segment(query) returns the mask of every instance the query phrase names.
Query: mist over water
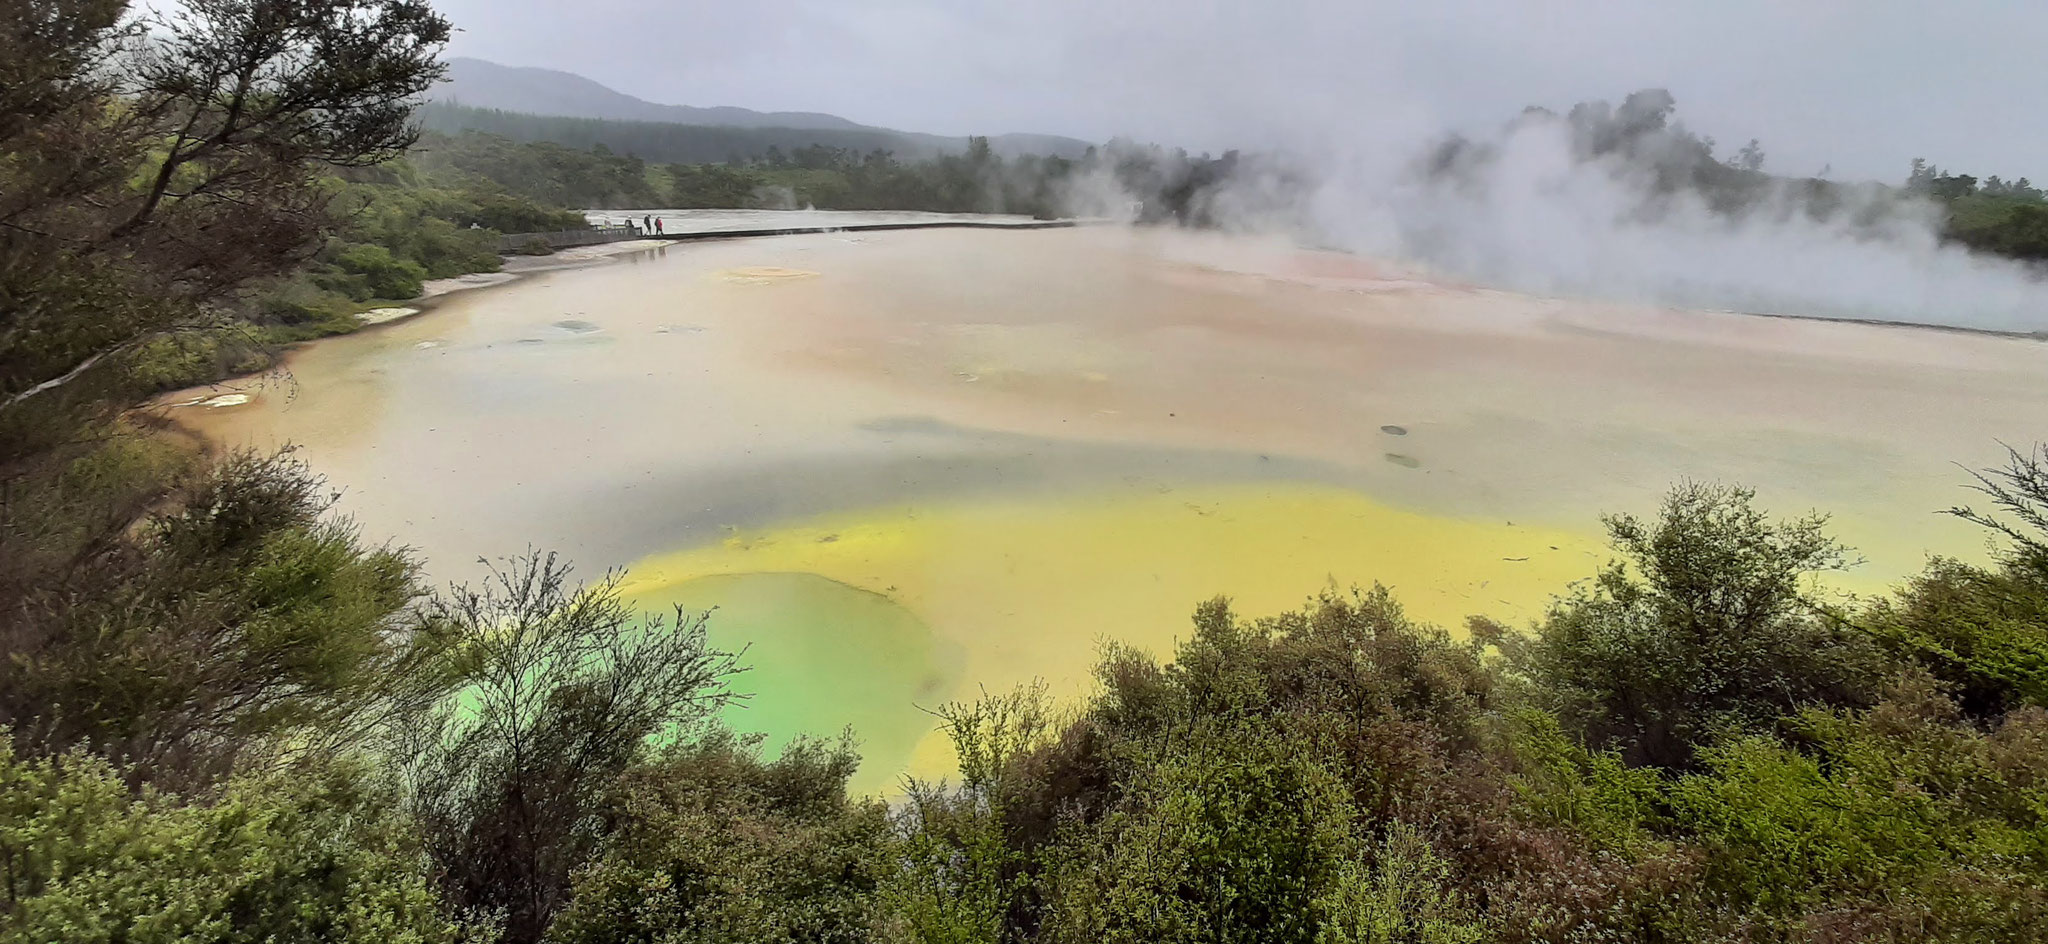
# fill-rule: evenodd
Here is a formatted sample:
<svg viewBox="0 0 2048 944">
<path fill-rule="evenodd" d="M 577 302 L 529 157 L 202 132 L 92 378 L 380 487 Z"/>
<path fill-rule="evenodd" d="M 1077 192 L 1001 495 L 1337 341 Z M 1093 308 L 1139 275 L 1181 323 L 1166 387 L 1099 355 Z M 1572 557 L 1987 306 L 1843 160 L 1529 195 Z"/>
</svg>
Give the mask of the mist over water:
<svg viewBox="0 0 2048 944">
<path fill-rule="evenodd" d="M 1298 243 L 1415 263 L 1437 277 L 1532 293 L 1740 312 L 1888 321 L 2025 333 L 2048 331 L 2048 285 L 2040 269 L 1942 242 L 1940 205 L 1894 186 L 1780 178 L 1732 170 L 1712 158 L 1710 145 L 1667 121 L 1669 107 L 1627 141 L 1590 144 L 1580 108 L 1570 119 L 1535 111 L 1485 137 L 1387 140 L 1249 157 L 1191 166 L 1218 178 L 1192 200 L 1187 216 L 1241 232 L 1285 234 Z M 1142 187 L 1103 194 L 1104 180 L 1085 181 L 1081 204 L 1096 213 L 1112 212 L 1119 203 L 1159 198 Z M 1694 177 L 1733 177 L 1704 187 Z"/>
<path fill-rule="evenodd" d="M 1878 186 L 1849 188 L 1851 204 L 1818 218 L 1805 199 L 1781 185 L 1737 213 L 1716 211 L 1706 196 L 1688 189 L 1661 193 L 1656 180 L 1615 156 L 1587 159 L 1576 151 L 1569 129 L 1554 121 L 1516 122 L 1487 143 L 1492 155 L 1449 180 L 1429 179 L 1407 166 L 1391 173 L 1376 159 L 1324 167 L 1300 214 L 1310 236 L 1336 248 L 1417 261 L 1446 274 L 1490 285 L 1532 292 L 1750 312 L 1896 321 L 2019 332 L 2048 330 L 2048 284 L 2021 264 L 1941 243 L 1938 207 Z"/>
<path fill-rule="evenodd" d="M 1063 58 L 1105 89 L 1134 136 L 1218 155 L 1234 146 L 1245 156 L 1225 183 L 1203 195 L 1203 210 L 1232 229 L 1285 234 L 1300 243 L 1412 261 L 1441 277 L 1536 293 L 1764 313 L 1911 322 L 2005 331 L 2048 331 L 2048 282 L 2024 265 L 1941 243 L 1942 208 L 1903 191 L 1911 156 L 1967 161 L 1970 173 L 2043 176 L 2037 154 L 1997 116 L 1982 113 L 1969 147 L 1910 115 L 1879 122 L 1868 105 L 1887 96 L 1891 78 L 1861 58 L 1803 82 L 1737 80 L 1779 65 L 1755 62 L 1726 45 L 1772 20 L 1783 35 L 1741 40 L 1758 49 L 1781 42 L 1814 57 L 1879 27 L 1762 5 L 1742 30 L 1738 13 L 1715 16 L 1572 2 L 1521 9 L 1499 4 L 1408 5 L 1284 0 L 1252 10 L 1176 15 L 1167 3 L 1139 0 L 1054 41 Z M 1672 162 L 1700 160 L 1716 169 L 1753 135 L 1772 156 L 1739 210 L 1671 179 Z M 1606 114 L 1640 136 L 1641 149 L 1590 150 L 1572 105 L 1605 96 L 1621 103 Z M 1453 134 L 1485 159 L 1463 161 L 1452 176 L 1432 176 L 1422 169 Z M 1630 90 L 1669 85 L 1674 96 L 1632 115 L 1624 115 Z M 1941 100 L 1962 112 L 1981 105 L 1958 92 Z M 1711 134 L 1722 139 L 1710 154 L 1687 151 Z M 1145 40 L 1111 44 L 1097 34 Z M 1560 113 L 1517 114 L 1534 105 Z"/>
</svg>

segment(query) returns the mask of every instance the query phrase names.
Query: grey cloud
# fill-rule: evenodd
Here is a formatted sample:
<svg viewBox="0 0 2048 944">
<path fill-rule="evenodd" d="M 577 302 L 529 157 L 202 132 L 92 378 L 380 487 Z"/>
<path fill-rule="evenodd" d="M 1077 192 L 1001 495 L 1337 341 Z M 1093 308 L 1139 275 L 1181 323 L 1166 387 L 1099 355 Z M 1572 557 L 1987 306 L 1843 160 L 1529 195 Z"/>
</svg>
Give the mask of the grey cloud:
<svg viewBox="0 0 2048 944">
<path fill-rule="evenodd" d="M 1046 131 L 1099 139 L 1123 132 L 1207 149 L 1366 134 L 1401 137 L 1424 126 L 1475 129 L 1498 123 L 1530 103 L 1558 107 L 1650 86 L 1671 88 L 1695 128 L 1727 143 L 1761 137 L 1781 170 L 1892 180 L 1915 155 L 1979 173 L 2048 177 L 2048 168 L 2026 166 L 2048 155 L 2041 48 L 2048 48 L 2048 6 L 1975 0 L 1933 6 L 1884 0 L 1675 0 L 1653 3 L 1600 0 L 1435 0 L 1431 3 L 1177 0 L 950 0 L 697 2 L 513 0 L 443 0 L 462 30 L 457 51 L 512 64 L 567 68 L 655 101 L 834 112 L 859 121 L 934 132 Z"/>
</svg>

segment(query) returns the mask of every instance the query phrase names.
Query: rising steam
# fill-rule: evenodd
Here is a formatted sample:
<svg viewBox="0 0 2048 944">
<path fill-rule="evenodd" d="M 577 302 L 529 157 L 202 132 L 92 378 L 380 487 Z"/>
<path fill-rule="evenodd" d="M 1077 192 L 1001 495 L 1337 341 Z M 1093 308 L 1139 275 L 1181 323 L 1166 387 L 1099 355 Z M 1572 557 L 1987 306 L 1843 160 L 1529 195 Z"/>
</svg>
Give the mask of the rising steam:
<svg viewBox="0 0 2048 944">
<path fill-rule="evenodd" d="M 1760 151 L 1726 163 L 1714 157 L 1712 142 L 1684 130 L 1669 94 L 1654 90 L 1633 94 L 1619 106 L 1582 103 L 1565 116 L 1535 108 L 1482 139 L 1453 138 L 1432 144 L 1377 143 L 1276 157 L 1246 158 L 1139 160 L 1127 148 L 1122 161 L 1145 169 L 1114 174 L 1130 198 L 1145 202 L 1150 214 L 1250 231 L 1281 231 L 1304 243 L 1417 262 L 1446 276 L 1530 292 L 1753 312 L 1894 321 L 2020 332 L 2048 331 L 2048 283 L 2021 263 L 1974 253 L 1940 240 L 1941 207 L 1897 187 L 1773 177 L 1760 171 Z"/>
</svg>

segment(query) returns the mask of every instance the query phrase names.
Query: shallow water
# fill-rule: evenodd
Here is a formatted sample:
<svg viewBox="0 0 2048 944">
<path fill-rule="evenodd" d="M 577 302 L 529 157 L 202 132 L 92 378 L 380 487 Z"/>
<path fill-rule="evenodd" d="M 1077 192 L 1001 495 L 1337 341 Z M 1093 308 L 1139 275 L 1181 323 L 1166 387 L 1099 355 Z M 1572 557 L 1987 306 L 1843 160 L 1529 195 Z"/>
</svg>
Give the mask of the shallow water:
<svg viewBox="0 0 2048 944">
<path fill-rule="evenodd" d="M 1293 606 L 1324 587 L 1385 581 L 1416 615 L 1454 627 L 1471 612 L 1522 621 L 1603 560 L 1597 514 L 1650 511 L 1668 484 L 1684 477 L 1748 482 L 1779 512 L 1824 508 L 1870 561 L 1840 585 L 1874 591 L 1918 567 L 1924 551 L 1981 554 L 1983 536 L 1935 511 L 1968 498 L 1964 472 L 2048 431 L 2048 343 L 1988 336 L 1559 302 L 1434 283 L 1356 259 L 1240 240 L 1105 228 L 1027 232 L 933 231 L 788 237 L 678 246 L 451 298 L 422 317 L 306 347 L 240 407 L 182 409 L 178 415 L 222 442 L 299 443 L 367 533 L 418 547 L 442 579 L 473 576 L 467 562 L 539 545 L 596 568 L 631 564 L 630 591 L 646 604 L 719 605 L 711 630 L 722 646 L 751 645 L 740 687 L 759 694 L 734 720 L 777 737 L 854 726 L 867 758 L 863 787 L 943 765 L 924 707 L 1037 678 L 1076 692 L 1103 639 L 1168 650 L 1198 600 L 1227 592 L 1250 614 Z"/>
</svg>

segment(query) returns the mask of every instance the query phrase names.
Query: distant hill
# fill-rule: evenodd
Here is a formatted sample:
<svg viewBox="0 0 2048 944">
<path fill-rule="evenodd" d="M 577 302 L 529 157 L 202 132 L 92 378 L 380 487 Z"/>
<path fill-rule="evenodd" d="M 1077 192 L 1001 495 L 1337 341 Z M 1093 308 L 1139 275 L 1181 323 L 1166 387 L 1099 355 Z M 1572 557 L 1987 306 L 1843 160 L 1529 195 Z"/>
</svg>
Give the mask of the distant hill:
<svg viewBox="0 0 2048 944">
<path fill-rule="evenodd" d="M 617 154 L 634 156 L 652 163 L 717 163 L 762 157 L 772 146 L 787 154 L 814 144 L 866 153 L 884 149 L 905 160 L 922 160 L 960 147 L 945 148 L 928 141 L 880 129 L 814 129 L 726 126 L 540 115 L 430 102 L 416 112 L 423 129 L 450 134 L 473 130 L 497 135 L 519 142 L 550 142 L 585 151 L 600 145 Z"/>
<path fill-rule="evenodd" d="M 772 127 L 799 129 L 861 129 L 862 125 L 834 115 L 802 112 L 762 112 L 731 106 L 707 107 L 659 104 L 622 93 L 574 73 L 539 68 L 507 66 L 474 58 L 449 59 L 449 78 L 429 94 L 433 100 L 478 108 L 548 115 L 747 128 Z"/>
<path fill-rule="evenodd" d="M 907 158 L 963 151 L 967 139 L 870 127 L 830 114 L 803 112 L 761 112 L 733 106 L 703 107 L 655 103 L 622 93 L 574 73 L 539 68 L 507 66 L 474 58 L 449 59 L 449 78 L 430 93 L 431 106 L 423 117 L 428 127 L 449 132 L 473 128 L 524 140 L 551 140 L 585 147 L 598 142 L 596 126 L 524 122 L 492 115 L 549 116 L 671 126 L 668 131 L 639 130 L 628 138 L 665 141 L 663 153 L 641 153 L 605 140 L 607 146 L 654 161 L 722 161 L 731 156 L 754 156 L 771 143 L 786 151 L 813 144 L 869 150 L 881 148 Z M 1033 154 L 1078 157 L 1091 145 L 1078 139 L 1042 134 L 990 134 L 991 148 L 1006 156 Z M 574 133 L 575 140 L 534 135 L 543 133 Z M 762 132 L 751 135 L 717 134 L 738 129 Z"/>
</svg>

